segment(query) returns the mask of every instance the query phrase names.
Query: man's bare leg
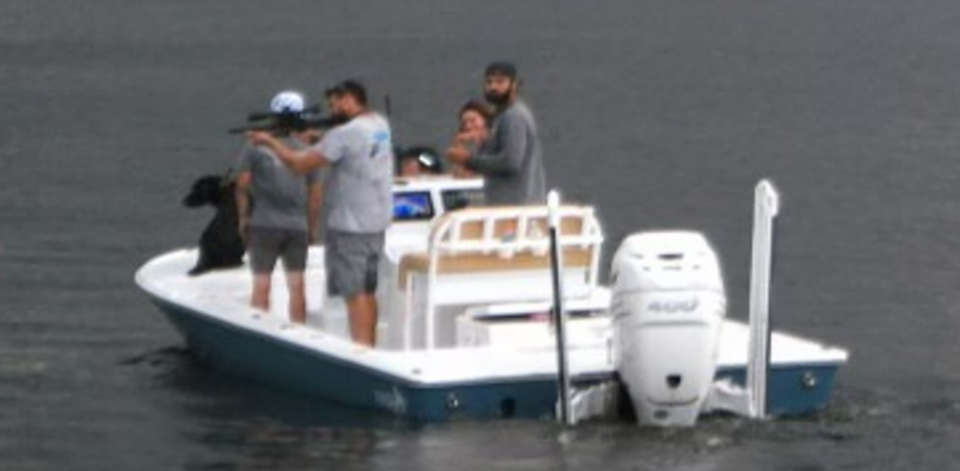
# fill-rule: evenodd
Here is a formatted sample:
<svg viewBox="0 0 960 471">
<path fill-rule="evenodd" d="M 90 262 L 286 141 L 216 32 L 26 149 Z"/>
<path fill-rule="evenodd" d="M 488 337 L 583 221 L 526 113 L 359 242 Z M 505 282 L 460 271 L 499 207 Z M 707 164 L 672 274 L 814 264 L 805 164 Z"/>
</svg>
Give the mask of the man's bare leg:
<svg viewBox="0 0 960 471">
<path fill-rule="evenodd" d="M 306 304 L 305 293 L 304 276 L 303 272 L 287 272 L 286 276 L 289 294 L 289 312 L 290 320 L 294 323 L 301 324 L 305 324 L 306 320 Z"/>
<path fill-rule="evenodd" d="M 375 294 L 371 293 L 360 293 L 346 298 L 350 321 L 351 336 L 354 342 L 369 346 L 374 348 L 376 341 L 377 309 L 377 304 Z"/>
<path fill-rule="evenodd" d="M 271 283 L 271 274 L 261 274 L 255 273 L 253 277 L 253 289 L 251 299 L 251 305 L 256 308 L 269 312 Z"/>
</svg>

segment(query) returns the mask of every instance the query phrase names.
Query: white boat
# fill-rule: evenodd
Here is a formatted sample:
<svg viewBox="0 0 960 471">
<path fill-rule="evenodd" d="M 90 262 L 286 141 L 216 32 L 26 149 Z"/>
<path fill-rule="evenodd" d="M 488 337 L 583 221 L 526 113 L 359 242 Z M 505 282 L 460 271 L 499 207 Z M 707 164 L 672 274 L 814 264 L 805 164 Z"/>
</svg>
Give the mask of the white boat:
<svg viewBox="0 0 960 471">
<path fill-rule="evenodd" d="M 377 347 L 370 349 L 350 342 L 343 302 L 324 295 L 323 247 L 311 246 L 306 273 L 308 292 L 308 318 L 306 327 L 289 323 L 282 273 L 275 273 L 272 310 L 266 313 L 248 306 L 251 278 L 248 266 L 215 271 L 194 278 L 187 274 L 198 256 L 195 248 L 178 249 L 155 257 L 136 272 L 136 282 L 175 326 L 200 358 L 219 369 L 353 406 L 379 410 L 424 421 L 440 421 L 461 418 L 553 417 L 558 407 L 558 343 L 551 321 L 552 293 L 546 207 L 483 208 L 470 206 L 482 188 L 479 181 L 435 178 L 395 184 L 396 220 L 389 230 L 377 296 L 380 308 Z M 623 312 L 614 317 L 610 299 L 629 299 L 625 293 L 615 294 L 599 280 L 603 231 L 592 207 L 561 206 L 558 226 L 564 263 L 561 273 L 567 315 L 565 344 L 572 387 L 571 398 L 580 415 L 612 412 L 621 378 L 632 393 L 676 395 L 695 385 L 695 410 L 670 416 L 669 401 L 633 401 L 639 417 L 649 417 L 649 424 L 689 425 L 688 417 L 727 405 L 714 386 L 728 394 L 746 381 L 751 333 L 747 325 L 718 313 L 725 309 L 722 282 L 709 281 L 714 294 L 701 298 L 707 322 L 690 321 L 699 332 L 677 330 L 657 341 L 659 334 L 634 337 L 643 366 L 623 373 L 623 353 L 615 331 Z M 807 414 L 827 406 L 837 369 L 848 359 L 846 350 L 776 331 L 771 337 L 765 414 Z M 631 239 L 629 250 L 646 250 L 644 240 L 667 244 L 698 235 L 666 233 Z M 675 368 L 683 351 L 695 351 L 707 361 Z M 660 305 L 663 312 L 683 308 L 683 300 L 666 295 Z"/>
</svg>

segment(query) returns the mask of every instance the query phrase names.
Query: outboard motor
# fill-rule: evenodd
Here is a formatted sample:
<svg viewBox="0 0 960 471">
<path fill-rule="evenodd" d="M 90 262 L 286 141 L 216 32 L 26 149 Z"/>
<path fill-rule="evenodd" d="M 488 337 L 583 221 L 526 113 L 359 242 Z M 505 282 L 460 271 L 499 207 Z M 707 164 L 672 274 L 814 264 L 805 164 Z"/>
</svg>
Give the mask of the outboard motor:
<svg viewBox="0 0 960 471">
<path fill-rule="evenodd" d="M 635 234 L 625 239 L 615 254 L 611 274 L 613 288 L 611 310 L 614 316 L 614 345 L 619 375 L 630 394 L 640 425 L 675 426 L 693 426 L 714 380 L 721 326 L 727 309 L 721 272 L 716 255 L 704 237 L 699 233 L 674 231 Z"/>
</svg>

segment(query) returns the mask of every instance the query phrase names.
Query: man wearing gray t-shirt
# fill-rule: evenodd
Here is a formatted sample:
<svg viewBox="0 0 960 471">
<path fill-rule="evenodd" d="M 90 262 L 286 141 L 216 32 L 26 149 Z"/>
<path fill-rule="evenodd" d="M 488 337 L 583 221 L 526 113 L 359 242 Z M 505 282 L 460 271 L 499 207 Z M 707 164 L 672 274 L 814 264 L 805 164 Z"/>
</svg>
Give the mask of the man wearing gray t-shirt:
<svg viewBox="0 0 960 471">
<path fill-rule="evenodd" d="M 306 322 L 306 306 L 304 276 L 308 246 L 317 233 L 321 194 L 318 171 L 310 171 L 305 177 L 288 168 L 268 149 L 247 144 L 241 151 L 236 191 L 239 231 L 246 244 L 253 277 L 251 305 L 269 312 L 272 274 L 278 259 L 282 259 L 289 293 L 289 315 L 292 322 L 302 324 Z M 305 144 L 295 128 L 304 107 L 303 97 L 294 92 L 282 92 L 271 101 L 271 110 L 278 124 L 273 137 L 291 148 L 304 148 Z"/>
<path fill-rule="evenodd" d="M 287 145 L 267 133 L 250 132 L 247 137 L 252 144 L 268 146 L 287 166 L 303 173 L 326 165 L 331 168 L 325 183 L 325 263 L 329 295 L 345 297 L 350 317 L 351 336 L 355 342 L 373 347 L 376 342 L 377 305 L 375 296 L 379 261 L 383 254 L 385 231 L 392 218 L 392 195 L 393 155 L 390 128 L 387 119 L 367 109 L 365 88 L 356 81 L 348 80 L 331 89 L 340 96 L 337 102 L 338 109 L 349 121 L 328 131 L 317 145 L 300 150 Z"/>
<path fill-rule="evenodd" d="M 541 146 L 535 121 L 531 110 L 518 96 L 519 80 L 515 66 L 508 62 L 493 62 L 485 70 L 485 98 L 498 110 L 489 137 L 474 148 L 458 147 L 451 149 L 448 155 L 453 162 L 484 176 L 484 187 L 486 204 L 503 206 L 510 205 L 541 205 L 546 203 L 545 174 Z"/>
</svg>

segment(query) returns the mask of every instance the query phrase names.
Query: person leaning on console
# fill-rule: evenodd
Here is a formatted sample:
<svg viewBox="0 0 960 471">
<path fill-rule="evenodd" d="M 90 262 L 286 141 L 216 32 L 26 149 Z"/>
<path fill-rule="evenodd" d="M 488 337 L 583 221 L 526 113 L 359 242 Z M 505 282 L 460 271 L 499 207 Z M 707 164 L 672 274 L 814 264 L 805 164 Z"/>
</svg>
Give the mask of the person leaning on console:
<svg viewBox="0 0 960 471">
<path fill-rule="evenodd" d="M 516 68 L 511 62 L 494 62 L 487 66 L 484 75 L 484 97 L 496 109 L 489 136 L 484 139 L 478 139 L 474 145 L 453 145 L 447 154 L 453 165 L 462 167 L 469 171 L 483 176 L 485 180 L 484 189 L 487 205 L 522 205 L 545 204 L 546 196 L 545 174 L 541 146 L 535 121 L 531 110 L 519 96 L 520 79 Z"/>
<path fill-rule="evenodd" d="M 414 178 L 431 175 L 438 175 L 443 173 L 443 166 L 437 154 L 432 148 L 424 146 L 415 146 L 404 149 L 397 149 L 396 152 L 398 164 L 398 176 L 406 178 Z"/>
</svg>

